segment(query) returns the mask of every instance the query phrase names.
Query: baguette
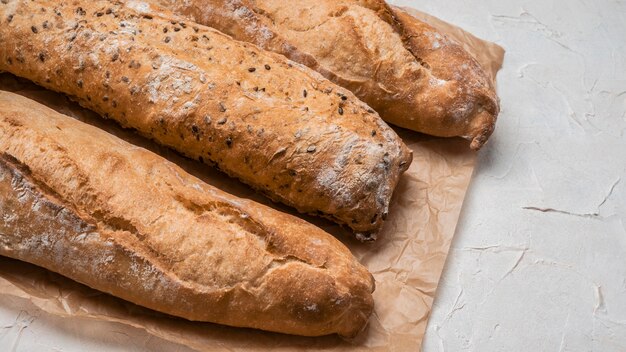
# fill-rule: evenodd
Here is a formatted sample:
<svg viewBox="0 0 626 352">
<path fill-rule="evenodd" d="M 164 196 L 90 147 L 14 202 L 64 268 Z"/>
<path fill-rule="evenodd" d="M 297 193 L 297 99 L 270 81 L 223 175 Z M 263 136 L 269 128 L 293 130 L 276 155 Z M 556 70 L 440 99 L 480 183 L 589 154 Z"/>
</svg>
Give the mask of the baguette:
<svg viewBox="0 0 626 352">
<path fill-rule="evenodd" d="M 147 0 L 204 24 L 213 27 L 238 39 L 284 55 L 319 72 L 332 81 L 350 90 L 379 113 L 385 121 L 402 127 L 432 135 L 445 137 L 460 136 L 470 140 L 472 149 L 479 149 L 492 133 L 499 110 L 499 103 L 495 90 L 487 76 L 475 59 L 458 44 L 429 25 L 416 19 L 400 9 L 389 6 L 382 0 L 306 0 L 294 1 L 272 0 Z"/>
<path fill-rule="evenodd" d="M 293 206 L 302 212 L 321 215 L 352 228 L 360 239 L 371 239 L 382 227 L 393 191 L 401 174 L 411 164 L 411 152 L 377 114 L 348 91 L 331 83 L 312 70 L 250 44 L 236 41 L 213 29 L 155 14 L 146 14 L 112 1 L 40 1 L 8 0 L 0 3 L 0 69 L 31 80 L 47 88 L 68 94 L 81 104 L 189 157 L 211 164 L 268 195 L 272 199 Z"/>
<path fill-rule="evenodd" d="M 63 115 L 24 97 L 0 90 L 0 254 L 39 265 L 94 288 L 158 311 L 196 321 L 205 321 L 299 335 L 314 336 L 336 333 L 352 337 L 364 327 L 373 308 L 373 277 L 355 259 L 344 245 L 322 230 L 299 219 L 253 202 L 237 198 L 201 182 L 167 160 L 96 128 Z"/>
</svg>

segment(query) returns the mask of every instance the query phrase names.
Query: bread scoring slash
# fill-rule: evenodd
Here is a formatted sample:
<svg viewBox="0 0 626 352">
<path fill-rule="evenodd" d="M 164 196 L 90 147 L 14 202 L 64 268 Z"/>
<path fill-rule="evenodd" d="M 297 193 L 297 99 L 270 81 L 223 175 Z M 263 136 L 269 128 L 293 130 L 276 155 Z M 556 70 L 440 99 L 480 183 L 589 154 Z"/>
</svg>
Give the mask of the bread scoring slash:
<svg viewBox="0 0 626 352">
<path fill-rule="evenodd" d="M 351 228 L 362 239 L 371 239 L 380 230 L 387 214 L 391 196 L 400 176 L 411 163 L 411 152 L 373 110 L 347 90 L 337 86 L 313 71 L 276 54 L 264 51 L 252 44 L 239 42 L 213 29 L 187 21 L 165 12 L 148 13 L 116 1 L 39 1 L 8 0 L 0 3 L 0 69 L 31 80 L 47 88 L 65 93 L 83 105 L 187 156 L 215 166 L 276 200 L 292 206 L 302 212 L 323 216 Z"/>
<path fill-rule="evenodd" d="M 364 328 L 372 311 L 374 283 L 372 276 L 351 254 L 348 249 L 331 235 L 302 220 L 251 201 L 234 197 L 204 183 L 158 155 L 128 143 L 97 128 L 70 118 L 22 96 L 0 91 L 0 254 L 35 264 L 56 272 L 96 289 L 158 311 L 195 321 L 203 321 L 308 336 L 317 336 L 336 333 L 352 337 Z"/>
</svg>

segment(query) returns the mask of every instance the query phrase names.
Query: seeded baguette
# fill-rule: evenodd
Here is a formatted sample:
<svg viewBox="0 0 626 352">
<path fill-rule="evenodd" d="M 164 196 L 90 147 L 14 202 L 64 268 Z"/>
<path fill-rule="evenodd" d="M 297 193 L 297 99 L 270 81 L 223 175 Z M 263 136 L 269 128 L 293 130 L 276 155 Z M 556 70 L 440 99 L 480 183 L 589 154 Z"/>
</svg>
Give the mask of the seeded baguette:
<svg viewBox="0 0 626 352">
<path fill-rule="evenodd" d="M 111 1 L 36 1 L 11 0 L 0 3 L 0 69 L 31 80 L 47 88 L 67 94 L 83 105 L 189 157 L 211 164 L 263 192 L 273 199 L 295 207 L 300 211 L 324 216 L 353 229 L 361 239 L 372 239 L 382 227 L 393 191 L 401 174 L 411 163 L 411 152 L 377 114 L 348 91 L 333 84 L 315 72 L 276 54 L 263 51 L 251 44 L 238 42 L 213 29 L 157 14 L 147 14 Z"/>
<path fill-rule="evenodd" d="M 303 0 L 295 1 L 273 0 L 185 0 L 146 0 L 231 35 L 236 39 L 253 43 L 262 48 L 282 54 L 319 72 L 332 81 L 348 89 L 378 112 L 385 121 L 402 127 L 432 135 L 446 137 L 460 136 L 470 140 L 472 149 L 479 149 L 492 133 L 499 110 L 499 103 L 495 90 L 487 76 L 476 60 L 457 43 L 432 27 L 397 8 L 389 6 L 382 0 Z M 132 4 L 142 3 L 137 1 L 127 1 Z"/>
<path fill-rule="evenodd" d="M 27 98 L 0 90 L 0 254 L 39 265 L 94 288 L 158 311 L 196 321 L 204 321 L 309 336 L 337 333 L 352 337 L 364 327 L 373 308 L 373 279 L 366 269 L 357 262 L 345 246 L 324 231 L 297 218 L 250 201 L 231 196 L 196 179 L 169 161 L 96 128 L 60 114 Z"/>
</svg>

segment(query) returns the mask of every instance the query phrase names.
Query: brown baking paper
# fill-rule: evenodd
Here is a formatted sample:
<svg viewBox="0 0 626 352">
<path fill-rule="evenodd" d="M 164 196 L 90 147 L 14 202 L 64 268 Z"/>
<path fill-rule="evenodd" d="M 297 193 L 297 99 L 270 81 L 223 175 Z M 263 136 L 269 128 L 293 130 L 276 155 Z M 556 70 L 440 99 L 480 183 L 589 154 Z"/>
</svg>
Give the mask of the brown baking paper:
<svg viewBox="0 0 626 352">
<path fill-rule="evenodd" d="M 151 334 L 189 347 L 199 351 L 243 351 L 292 350 L 296 348 L 304 350 L 339 351 L 355 350 L 366 351 L 415 351 L 420 347 L 438 283 L 451 242 L 462 204 L 475 164 L 476 154 L 469 150 L 467 141 L 457 139 L 440 139 L 398 129 L 399 134 L 414 153 L 414 160 L 410 168 L 402 177 L 393 198 L 389 217 L 378 241 L 372 244 L 363 244 L 351 239 L 346 231 L 324 220 L 301 216 L 339 237 L 376 278 L 375 309 L 367 329 L 354 340 L 348 341 L 335 336 L 308 338 L 188 321 L 163 315 L 99 292 L 41 268 L 0 256 L 0 294 L 22 297 L 48 313 L 69 317 L 82 317 L 122 323 L 143 329 Z M 0 89 L 17 92 L 41 102 L 63 113 L 98 126 L 131 142 L 159 153 L 205 181 L 235 195 L 253 199 L 284 211 L 293 212 L 286 207 L 271 203 L 240 183 L 194 161 L 186 159 L 173 152 L 157 146 L 129 131 L 125 131 L 68 101 L 65 97 L 45 90 L 7 74 L 1 74 Z M 499 46 L 480 40 L 458 28 L 415 10 L 406 9 L 412 14 L 438 28 L 462 43 L 479 61 L 493 78 L 501 66 L 504 52 Z"/>
</svg>

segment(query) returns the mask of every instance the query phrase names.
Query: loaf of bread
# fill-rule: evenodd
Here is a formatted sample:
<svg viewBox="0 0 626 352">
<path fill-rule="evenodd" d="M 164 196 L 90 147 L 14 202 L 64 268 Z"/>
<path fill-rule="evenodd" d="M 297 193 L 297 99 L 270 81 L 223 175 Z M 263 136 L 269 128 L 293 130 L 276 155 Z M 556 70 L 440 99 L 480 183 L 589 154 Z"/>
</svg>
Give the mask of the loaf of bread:
<svg viewBox="0 0 626 352">
<path fill-rule="evenodd" d="M 59 273 L 91 287 L 158 311 L 196 321 L 204 321 L 309 336 L 337 333 L 346 336 L 353 336 L 364 327 L 373 308 L 373 277 L 355 259 L 344 245 L 322 230 L 299 219 L 253 202 L 237 198 L 201 182 L 167 160 L 96 128 L 56 112 L 22 96 L 0 91 L 0 247 L 0 255 L 27 261 Z"/>
<path fill-rule="evenodd" d="M 303 0 L 295 1 L 273 0 L 185 0 L 146 0 L 224 32 L 239 40 L 251 42 L 265 49 L 280 53 L 317 71 L 334 82 L 350 90 L 379 113 L 386 122 L 428 134 L 445 137 L 460 136 L 470 140 L 472 149 L 479 149 L 492 133 L 499 110 L 498 98 L 490 81 L 475 59 L 458 44 L 429 25 L 416 19 L 400 9 L 389 6 L 382 0 Z M 138 1 L 129 0 L 130 5 Z"/>
<path fill-rule="evenodd" d="M 189 157 L 214 165 L 274 199 L 295 207 L 300 211 L 324 216 L 353 229 L 361 239 L 368 239 L 380 229 L 387 214 L 391 195 L 401 174 L 411 163 L 411 152 L 374 111 L 348 91 L 335 85 L 315 72 L 280 55 L 262 50 L 251 44 L 236 41 L 214 29 L 156 14 L 148 14 L 113 1 L 96 1 L 8 0 L 0 2 L 0 69 L 31 80 L 47 88 L 68 94 L 81 104 Z"/>
</svg>

